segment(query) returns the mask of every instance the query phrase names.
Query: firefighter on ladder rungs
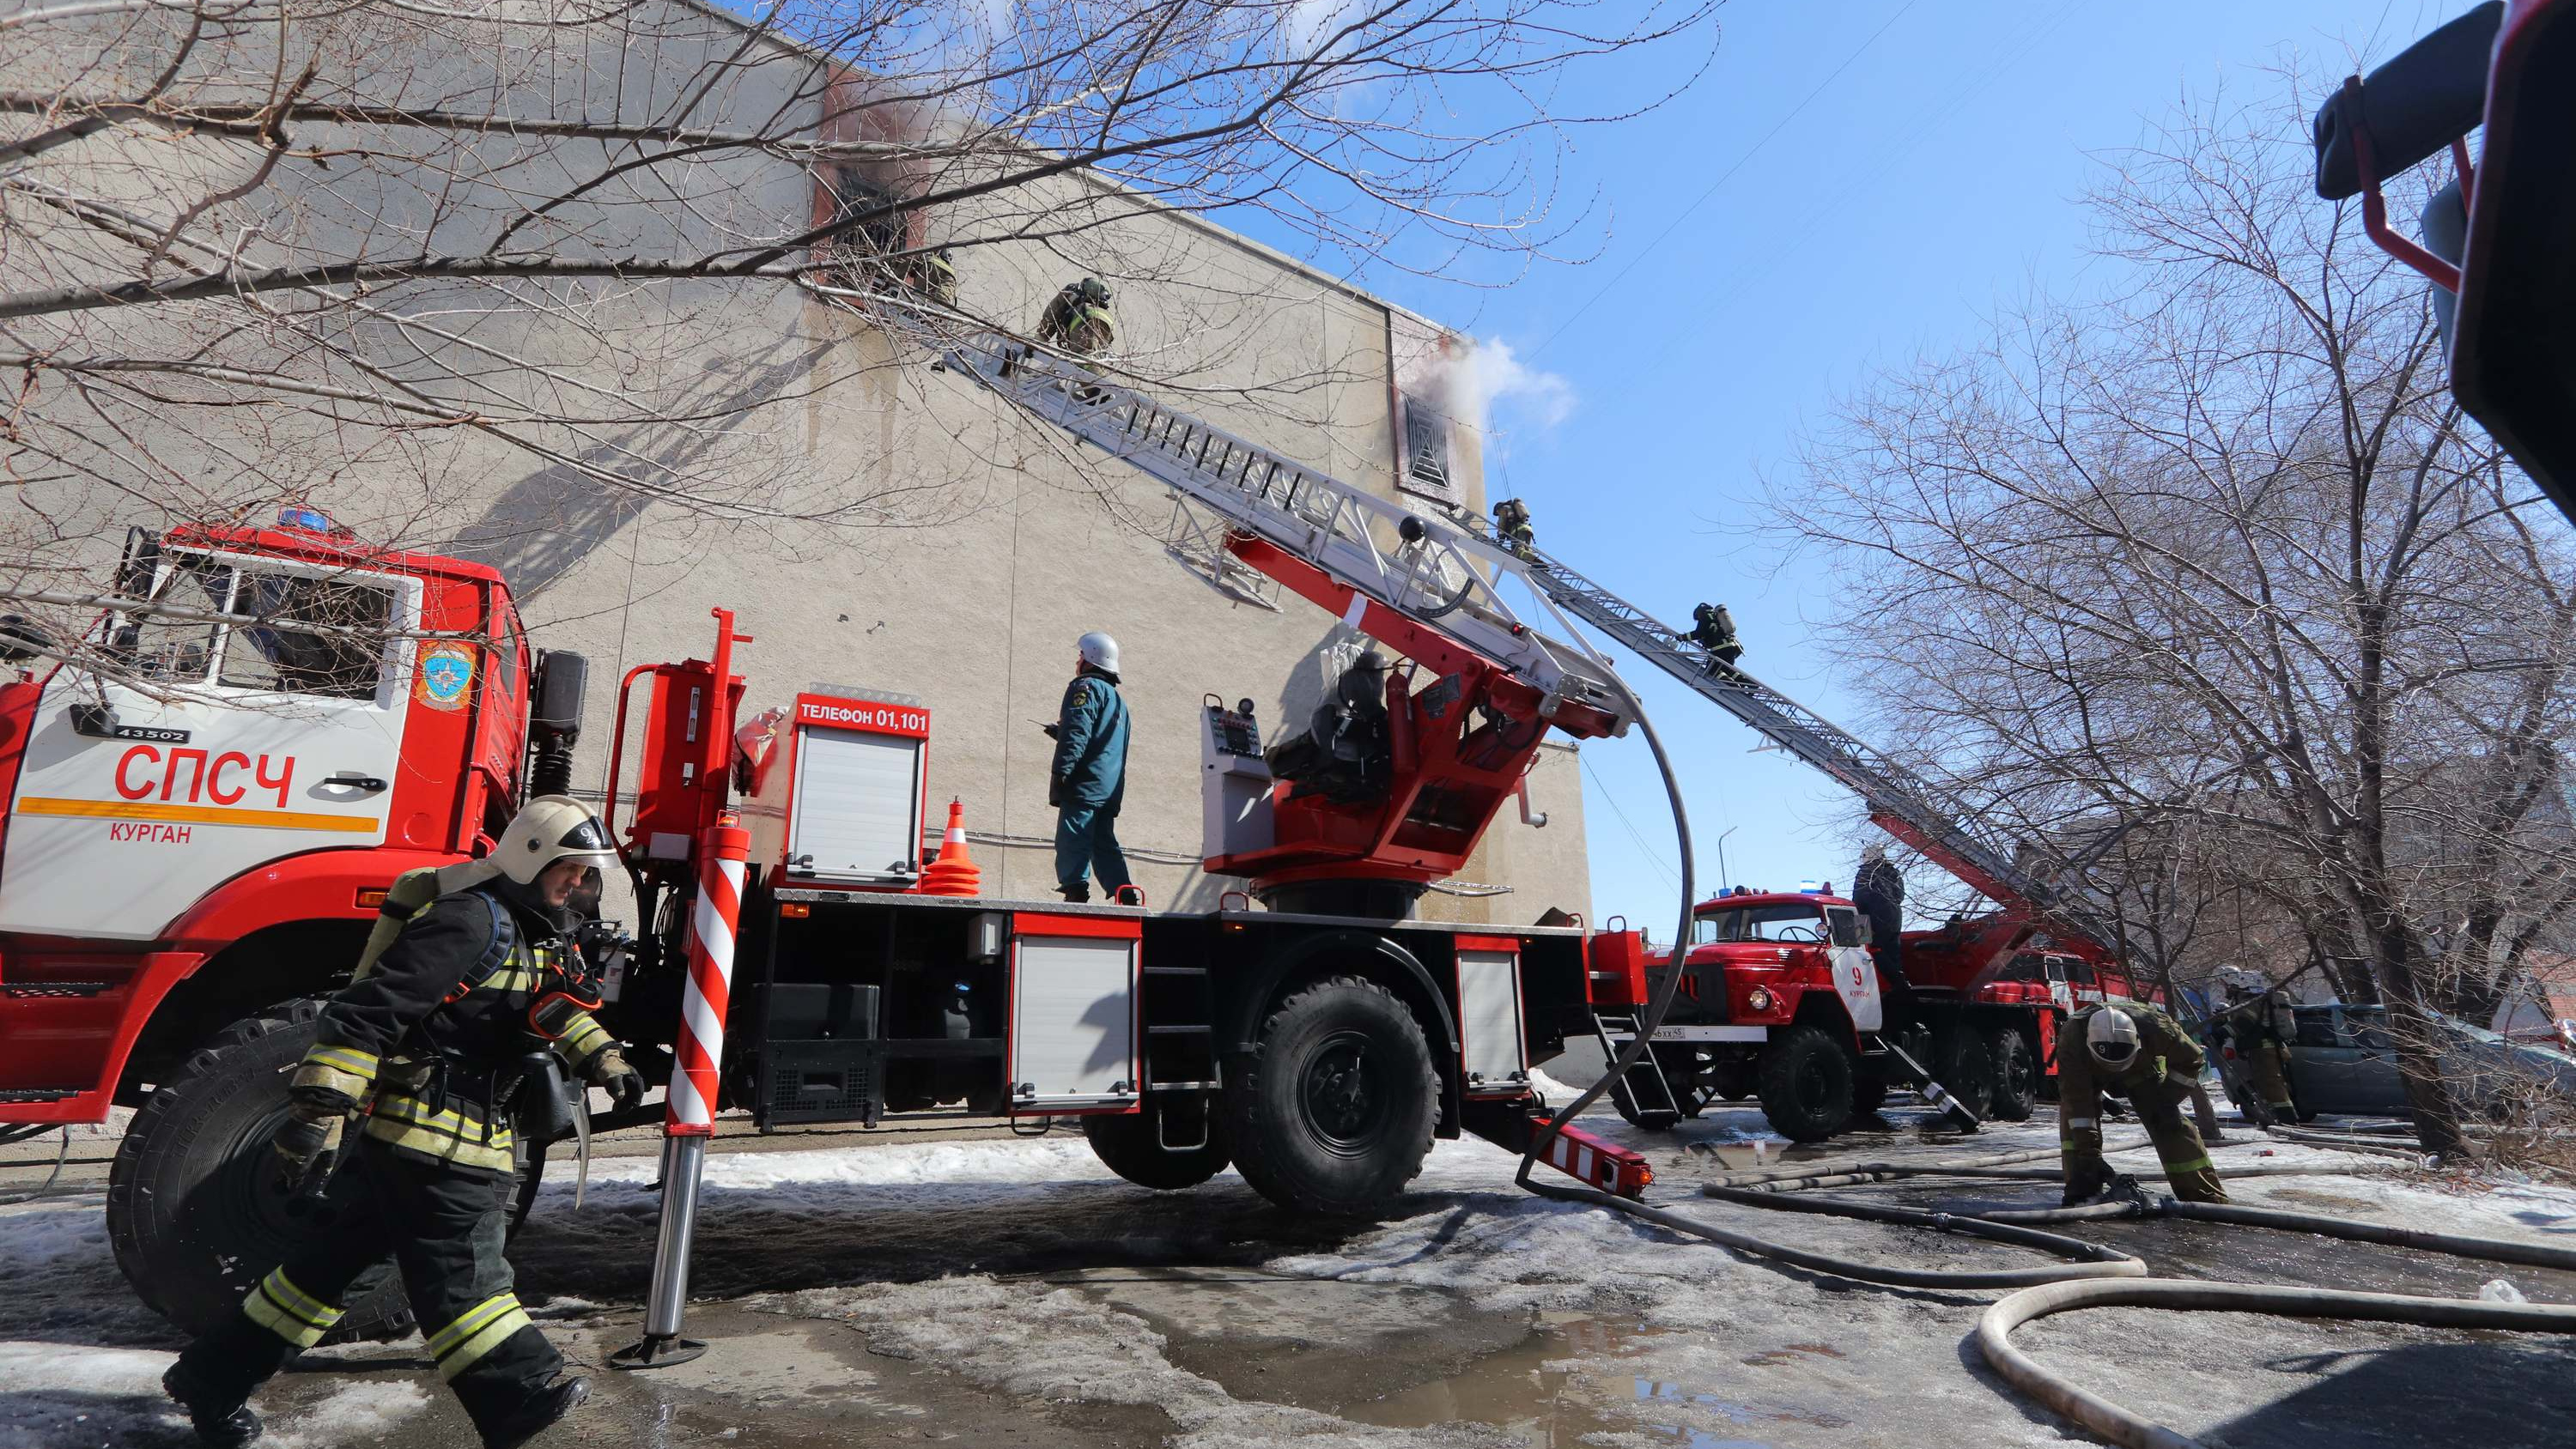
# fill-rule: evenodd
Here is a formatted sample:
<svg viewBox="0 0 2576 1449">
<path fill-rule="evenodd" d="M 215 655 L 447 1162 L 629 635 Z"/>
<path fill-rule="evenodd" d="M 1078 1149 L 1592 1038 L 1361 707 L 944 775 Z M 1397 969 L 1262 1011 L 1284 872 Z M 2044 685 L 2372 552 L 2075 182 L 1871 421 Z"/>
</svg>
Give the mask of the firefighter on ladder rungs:
<svg viewBox="0 0 2576 1449">
<path fill-rule="evenodd" d="M 534 800 L 510 824 L 490 860 L 447 868 L 439 884 L 454 887 L 412 913 L 393 942 L 322 1010 L 313 1046 L 290 1078 L 288 1116 L 273 1138 L 278 1170 L 300 1192 L 343 1123 L 358 1121 L 345 1170 L 325 1174 L 322 1192 L 341 1212 L 334 1232 L 308 1240 L 250 1290 L 240 1313 L 192 1342 L 163 1379 L 207 1445 L 242 1446 L 260 1435 L 247 1397 L 300 1350 L 315 1345 L 339 1320 L 348 1288 L 391 1247 L 429 1351 L 490 1449 L 516 1449 L 586 1398 L 586 1380 L 561 1376 L 563 1359 L 518 1305 L 504 1251 L 518 1164 L 510 1111 L 519 1086 L 550 1050 L 625 1106 L 640 1102 L 645 1084 L 589 1010 L 599 1003 L 569 932 L 579 923 L 574 903 L 615 857 L 599 821 L 576 801 L 554 795 Z M 420 871 L 396 884 L 387 913 L 423 894 Z"/>
</svg>

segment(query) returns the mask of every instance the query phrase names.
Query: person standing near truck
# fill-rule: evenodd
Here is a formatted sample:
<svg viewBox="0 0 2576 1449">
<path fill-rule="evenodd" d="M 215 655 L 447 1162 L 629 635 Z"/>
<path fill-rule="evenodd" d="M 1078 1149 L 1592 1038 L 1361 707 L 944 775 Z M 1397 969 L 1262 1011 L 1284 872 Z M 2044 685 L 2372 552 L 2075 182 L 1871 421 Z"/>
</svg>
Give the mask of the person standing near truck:
<svg viewBox="0 0 2576 1449">
<path fill-rule="evenodd" d="M 347 1170 L 328 1176 L 322 1190 L 343 1212 L 337 1230 L 303 1244 L 251 1289 L 238 1313 L 195 1339 L 165 1374 L 162 1386 L 188 1413 L 202 1443 L 224 1449 L 251 1443 L 262 1431 L 249 1394 L 339 1321 L 347 1289 L 391 1247 L 430 1354 L 489 1449 L 517 1449 L 587 1398 L 587 1380 L 561 1376 L 565 1362 L 517 1302 L 504 1250 L 519 1164 L 510 1111 L 531 1054 L 554 1050 L 582 1077 L 630 1107 L 642 1099 L 645 1084 L 589 1010 L 598 1004 L 568 933 L 578 923 L 571 903 L 597 870 L 617 859 L 597 818 L 569 797 L 535 799 L 509 823 L 491 858 L 494 872 L 419 909 L 381 956 L 322 1009 L 315 1041 L 287 1082 L 288 1114 L 270 1142 L 288 1191 L 302 1191 L 340 1128 L 353 1130 Z"/>
<path fill-rule="evenodd" d="M 1870 950 L 1884 987 L 1893 992 L 1911 991 L 1911 985 L 1902 968 L 1902 908 L 1905 888 L 1901 871 L 1888 857 L 1884 846 L 1873 841 L 1864 847 L 1861 862 L 1855 874 L 1851 899 L 1861 916 L 1871 925 Z"/>
<path fill-rule="evenodd" d="M 2099 1122 L 2106 1093 L 2126 1097 L 2148 1132 L 2177 1199 L 2218 1204 L 2229 1201 L 2202 1139 L 2182 1110 L 2206 1061 L 2202 1050 L 2163 1010 L 2131 998 L 2114 998 L 2077 1012 L 2057 1036 L 2064 1202 L 2073 1206 L 2113 1188 L 2115 1181 L 2104 1160 Z"/>
<path fill-rule="evenodd" d="M 1095 631 L 1080 636 L 1076 675 L 1066 688 L 1058 721 L 1045 727 L 1055 742 L 1048 801 L 1060 811 L 1054 840 L 1058 886 L 1067 903 L 1089 901 L 1089 877 L 1096 875 L 1106 896 L 1115 901 L 1132 883 L 1123 851 L 1115 835 L 1115 821 L 1121 809 L 1129 723 L 1127 708 L 1119 691 L 1118 648 L 1112 636 Z"/>
</svg>

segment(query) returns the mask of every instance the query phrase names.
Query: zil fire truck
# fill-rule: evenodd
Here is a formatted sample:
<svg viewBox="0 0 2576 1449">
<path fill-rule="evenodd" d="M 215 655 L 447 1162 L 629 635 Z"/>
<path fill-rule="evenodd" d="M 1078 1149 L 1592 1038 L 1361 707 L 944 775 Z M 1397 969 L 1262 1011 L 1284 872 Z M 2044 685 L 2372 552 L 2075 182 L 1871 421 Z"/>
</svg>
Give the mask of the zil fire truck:
<svg viewBox="0 0 2576 1449">
<path fill-rule="evenodd" d="M 1422 517 L 1002 338 L 942 341 L 947 369 L 1154 476 L 1222 522 L 1230 557 L 1334 614 L 1397 657 L 1356 667 L 1317 716 L 1275 732 L 1213 692 L 1201 722 L 1207 870 L 1243 881 L 1211 912 L 1010 901 L 926 893 L 931 711 L 893 690 L 818 686 L 746 719 L 729 614 L 710 658 L 639 667 L 622 680 L 606 797 L 643 926 L 632 943 L 594 933 L 611 1026 L 651 1075 L 693 1040 L 713 1049 L 714 1102 L 767 1127 L 940 1112 L 1002 1120 L 1078 1116 L 1101 1160 L 1127 1179 L 1164 1190 L 1201 1183 L 1231 1163 L 1263 1195 L 1298 1212 L 1367 1213 L 1403 1189 L 1436 1138 L 1471 1132 L 1524 1151 L 1541 1119 L 1530 1070 L 1644 999 L 1647 967 L 1633 932 L 1594 934 L 1562 910 L 1510 930 L 1413 919 L 1421 890 L 1461 868 L 1553 728 L 1581 740 L 1622 734 L 1635 704 L 1600 655 L 1521 619 L 1500 585 L 1520 576 L 1543 598 L 1644 619 L 1529 551 L 1504 550 L 1462 519 Z M 567 788 L 585 680 L 579 657 L 532 649 L 499 575 L 455 559 L 372 550 L 295 511 L 273 528 L 196 528 L 134 539 L 90 641 L 115 667 L 28 666 L 0 691 L 0 778 L 9 789 L 0 892 L 0 1123 L 100 1122 L 114 1103 L 139 1107 L 115 1157 L 107 1214 L 117 1259 L 146 1303 L 192 1329 L 219 1317 L 297 1234 L 329 1230 L 325 1200 L 282 1193 L 261 1149 L 284 1107 L 275 1084 L 308 1045 L 319 999 L 344 981 L 397 873 L 476 856 L 523 799 Z M 689 955 L 709 909 L 703 844 L 738 819 L 746 839 L 728 1006 L 703 1023 Z M 1776 969 L 1722 944 L 1687 963 L 1702 1018 L 1768 1036 Z M 1651 1177 L 1643 1157 L 1573 1130 L 1543 1140 L 1547 1162 L 1608 1190 L 1635 1193 Z M 1864 984 L 1828 1034 L 1850 1062 L 1904 1051 L 1862 1007 Z M 401 1328 L 401 1294 L 382 1284 L 354 1295 L 344 1334 Z M 1826 1028 L 1803 1004 L 1776 1021 L 1783 1050 Z M 544 1134 L 534 1132 L 522 1208 L 544 1167 Z M 1828 950 L 1845 952 L 1831 901 L 1819 903 Z M 603 1131 L 660 1111 L 603 1115 Z"/>
</svg>

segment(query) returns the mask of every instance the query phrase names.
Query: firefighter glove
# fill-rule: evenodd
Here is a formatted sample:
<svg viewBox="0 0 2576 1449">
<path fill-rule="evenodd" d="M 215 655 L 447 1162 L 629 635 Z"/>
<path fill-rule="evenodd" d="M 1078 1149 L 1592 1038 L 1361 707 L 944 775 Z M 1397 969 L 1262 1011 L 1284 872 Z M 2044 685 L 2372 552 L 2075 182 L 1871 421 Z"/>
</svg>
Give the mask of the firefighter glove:
<svg viewBox="0 0 2576 1449">
<path fill-rule="evenodd" d="M 620 1048 L 612 1046 L 601 1050 L 589 1064 L 587 1075 L 591 1082 L 607 1091 L 620 1109 L 639 1106 L 646 1092 L 646 1084 L 641 1074 L 626 1061 Z"/>
<path fill-rule="evenodd" d="M 1048 794 L 1048 803 L 1051 808 L 1060 808 L 1065 804 L 1069 786 L 1067 778 L 1061 775 L 1051 776 Z"/>
<path fill-rule="evenodd" d="M 1048 722 L 1041 725 L 1043 731 L 1048 738 L 1060 740 L 1061 736 L 1060 724 L 1052 722 Z"/>
<path fill-rule="evenodd" d="M 298 1102 L 290 1106 L 289 1115 L 272 1134 L 271 1145 L 277 1157 L 280 1175 L 289 1192 L 300 1191 L 312 1173 L 317 1161 L 328 1151 L 338 1117 L 336 1113 L 318 1114 L 306 1104 Z"/>
</svg>

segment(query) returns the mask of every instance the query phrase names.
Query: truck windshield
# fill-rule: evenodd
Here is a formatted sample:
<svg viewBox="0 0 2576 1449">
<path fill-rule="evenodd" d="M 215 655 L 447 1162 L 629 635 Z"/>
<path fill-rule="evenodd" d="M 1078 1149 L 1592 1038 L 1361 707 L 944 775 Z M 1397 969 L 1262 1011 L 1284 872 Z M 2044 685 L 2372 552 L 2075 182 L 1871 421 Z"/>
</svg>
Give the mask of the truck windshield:
<svg viewBox="0 0 2576 1449">
<path fill-rule="evenodd" d="M 1720 909 L 1698 915 L 1694 921 L 1694 944 L 1747 941 L 1820 943 L 1827 939 L 1822 913 L 1815 905 L 1777 904 Z"/>
</svg>

